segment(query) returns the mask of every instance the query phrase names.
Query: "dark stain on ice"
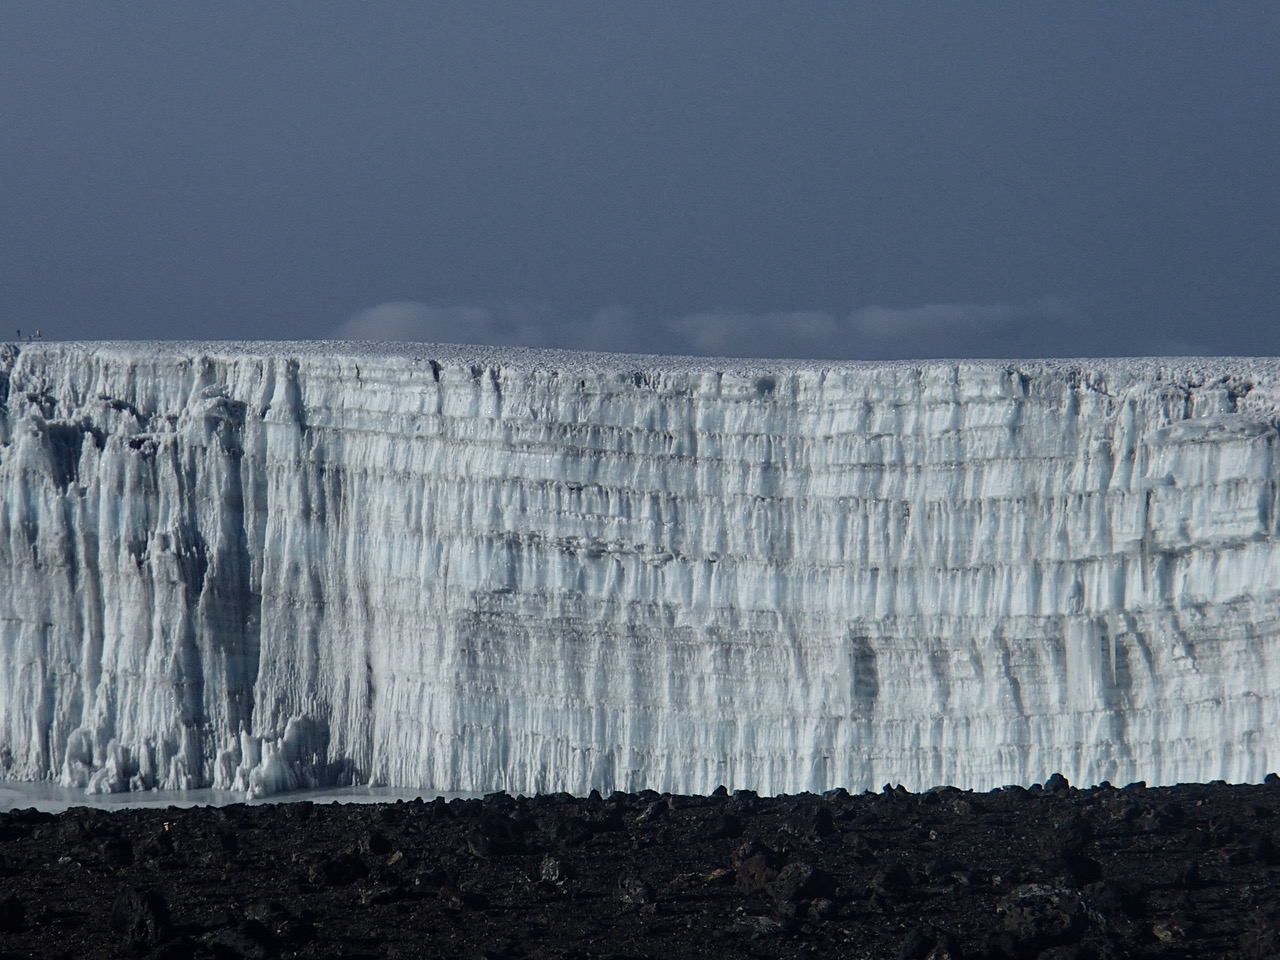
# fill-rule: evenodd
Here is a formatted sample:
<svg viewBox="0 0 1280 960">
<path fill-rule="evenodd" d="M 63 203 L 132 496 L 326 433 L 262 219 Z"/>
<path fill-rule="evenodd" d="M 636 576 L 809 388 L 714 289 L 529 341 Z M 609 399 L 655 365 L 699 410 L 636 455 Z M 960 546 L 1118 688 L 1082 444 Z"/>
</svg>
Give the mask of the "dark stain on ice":
<svg viewBox="0 0 1280 960">
<path fill-rule="evenodd" d="M 133 451 L 145 457 L 151 457 L 155 455 L 158 447 L 155 437 L 149 434 L 141 434 L 129 437 L 126 441 L 128 447 Z"/>
<path fill-rule="evenodd" d="M 49 443 L 50 467 L 55 485 L 64 491 L 73 482 L 78 481 L 78 470 L 81 450 L 86 430 L 81 424 L 70 422 L 51 422 L 46 425 L 46 433 Z"/>
<path fill-rule="evenodd" d="M 1108 633 L 1104 624 L 1100 631 L 1098 641 L 1101 647 L 1102 659 L 1106 673 L 1102 678 L 1102 699 L 1106 712 L 1104 722 L 1109 728 L 1104 735 L 1116 752 L 1116 760 L 1130 760 L 1127 747 L 1128 729 L 1128 716 L 1131 709 L 1132 670 L 1129 653 L 1129 646 L 1136 632 L 1122 634 Z"/>
<path fill-rule="evenodd" d="M 1244 380 L 1232 378 L 1227 378 L 1225 382 L 1227 395 L 1231 405 L 1232 412 L 1240 413 L 1240 401 L 1248 396 L 1254 388 L 1255 384 L 1250 380 Z"/>
<path fill-rule="evenodd" d="M 184 586 L 188 608 L 194 608 L 198 602 L 203 590 L 208 567 L 207 546 L 199 531 L 190 524 L 185 522 L 178 525 L 172 536 L 171 546 Z"/>
<path fill-rule="evenodd" d="M 1004 637 L 998 636 L 993 638 L 998 652 L 1000 675 L 999 679 L 1003 681 L 1009 694 L 1011 708 L 1009 712 L 1013 718 L 1020 718 L 1019 724 L 1025 727 L 1027 713 L 1021 691 L 1021 684 L 1011 662 L 1012 658 L 1009 640 Z"/>
<path fill-rule="evenodd" d="M 868 637 L 864 636 L 855 636 L 850 638 L 850 653 L 852 673 L 852 692 L 855 711 L 859 716 L 869 716 L 873 713 L 880 689 L 877 661 L 877 656 Z"/>
<path fill-rule="evenodd" d="M 1020 396 L 1025 397 L 1030 397 L 1030 385 L 1032 381 L 1032 376 L 1025 371 L 1011 366 L 1007 371 L 1017 390 Z"/>
<path fill-rule="evenodd" d="M 26 401 L 36 407 L 43 418 L 51 418 L 57 408 L 57 401 L 46 391 L 28 391 L 25 396 Z"/>
<path fill-rule="evenodd" d="M 99 394 L 98 399 L 103 402 L 111 409 L 117 412 L 126 412 L 135 418 L 139 420 L 143 419 L 141 412 L 131 403 L 125 400 L 111 397 L 105 394 Z"/>
</svg>

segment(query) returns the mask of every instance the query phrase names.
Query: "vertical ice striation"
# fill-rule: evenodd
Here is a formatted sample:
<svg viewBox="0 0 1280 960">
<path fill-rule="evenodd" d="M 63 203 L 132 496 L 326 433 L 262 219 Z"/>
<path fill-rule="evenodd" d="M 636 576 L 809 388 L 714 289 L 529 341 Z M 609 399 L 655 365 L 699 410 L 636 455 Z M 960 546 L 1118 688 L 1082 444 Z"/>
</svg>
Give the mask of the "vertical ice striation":
<svg viewBox="0 0 1280 960">
<path fill-rule="evenodd" d="M 4 347 L 0 365 L 0 776 L 57 779 L 96 790 L 213 785 L 260 793 L 318 783 L 367 782 L 446 789 L 568 790 L 753 788 L 765 792 L 945 783 L 982 787 L 1064 773 L 1075 781 L 1255 779 L 1280 763 L 1280 364 L 1270 359 L 866 364 L 711 361 L 400 345 L 51 343 Z"/>
</svg>

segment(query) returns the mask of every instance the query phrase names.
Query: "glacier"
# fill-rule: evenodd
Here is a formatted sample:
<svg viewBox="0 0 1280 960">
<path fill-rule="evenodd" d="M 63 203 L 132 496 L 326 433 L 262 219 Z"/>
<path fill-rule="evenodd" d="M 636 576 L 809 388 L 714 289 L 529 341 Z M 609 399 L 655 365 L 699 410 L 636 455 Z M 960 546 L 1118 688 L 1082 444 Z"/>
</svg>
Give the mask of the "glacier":
<svg viewBox="0 0 1280 960">
<path fill-rule="evenodd" d="M 769 793 L 944 784 L 981 788 L 1037 780 L 1057 770 L 1078 782 L 1258 780 L 1280 762 L 1280 360 L 1204 359 L 846 363 L 689 359 L 414 344 L 49 342 L 0 346 L 0 776 L 102 791 L 215 788 L 259 794 L 333 784 L 372 784 L 456 791 L 710 790 L 720 785 Z"/>
</svg>

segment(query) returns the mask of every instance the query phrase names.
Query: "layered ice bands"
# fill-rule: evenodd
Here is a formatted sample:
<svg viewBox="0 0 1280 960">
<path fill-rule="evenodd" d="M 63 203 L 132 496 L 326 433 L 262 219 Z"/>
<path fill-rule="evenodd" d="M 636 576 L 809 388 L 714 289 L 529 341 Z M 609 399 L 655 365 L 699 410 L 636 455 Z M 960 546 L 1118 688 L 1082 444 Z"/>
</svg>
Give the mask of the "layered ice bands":
<svg viewBox="0 0 1280 960">
<path fill-rule="evenodd" d="M 1064 772 L 1073 781 L 1257 780 L 1280 763 L 1280 365 L 1272 359 L 854 364 L 688 360 L 415 345 L 48 343 L 3 347 L 0 360 L 0 777 L 56 780 L 97 790 L 218 786 L 259 794 L 302 786 L 366 782 L 438 790 L 711 790 L 720 784 L 769 792 L 938 784 L 986 787 Z"/>
</svg>

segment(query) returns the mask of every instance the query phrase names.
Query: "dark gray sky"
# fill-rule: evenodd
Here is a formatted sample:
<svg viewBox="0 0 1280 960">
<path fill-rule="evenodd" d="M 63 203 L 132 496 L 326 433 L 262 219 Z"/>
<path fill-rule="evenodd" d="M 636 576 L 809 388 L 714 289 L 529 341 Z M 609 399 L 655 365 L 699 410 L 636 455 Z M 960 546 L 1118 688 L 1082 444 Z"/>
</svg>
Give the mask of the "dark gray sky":
<svg viewBox="0 0 1280 960">
<path fill-rule="evenodd" d="M 57 3 L 5 3 L 0 32 L 0 322 L 53 338 L 286 338 L 364 336 L 655 351 L 847 358 L 1195 353 L 1280 354 L 1280 5 L 1267 2 L 1178 3 L 650 2 L 183 2 Z"/>
</svg>

